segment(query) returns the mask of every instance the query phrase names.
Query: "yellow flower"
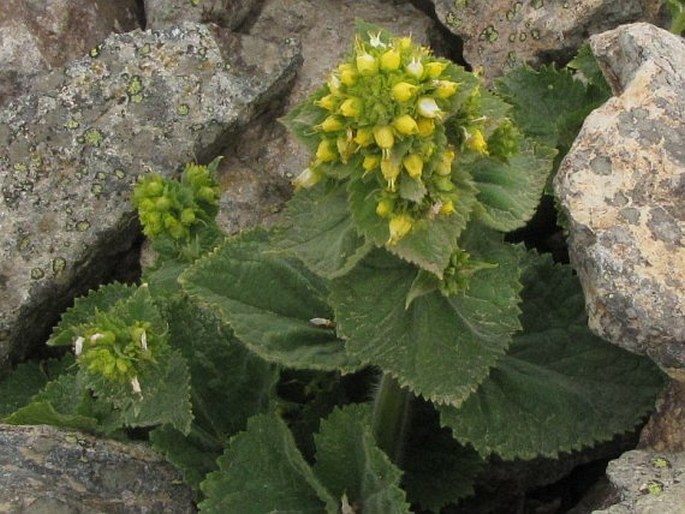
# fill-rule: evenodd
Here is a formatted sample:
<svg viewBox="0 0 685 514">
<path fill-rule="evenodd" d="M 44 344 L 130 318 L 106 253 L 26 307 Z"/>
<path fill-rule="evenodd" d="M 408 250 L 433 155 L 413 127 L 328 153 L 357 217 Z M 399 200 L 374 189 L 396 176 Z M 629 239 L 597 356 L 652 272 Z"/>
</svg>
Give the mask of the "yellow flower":
<svg viewBox="0 0 685 514">
<path fill-rule="evenodd" d="M 375 75 L 378 71 L 378 63 L 376 59 L 365 51 L 364 52 L 356 56 L 356 63 L 358 71 L 363 75 Z"/>
<path fill-rule="evenodd" d="M 404 135 L 408 135 L 417 134 L 419 130 L 416 122 L 410 115 L 406 114 L 401 116 L 400 116 L 393 121 L 393 126 L 400 134 Z"/>
<path fill-rule="evenodd" d="M 391 217 L 389 227 L 390 236 L 386 244 L 392 245 L 396 244 L 401 239 L 409 233 L 413 225 L 413 219 L 408 214 L 401 214 Z"/>
<path fill-rule="evenodd" d="M 429 78 L 435 79 L 438 78 L 447 67 L 449 63 L 438 61 L 433 61 L 426 64 L 426 72 Z"/>
<path fill-rule="evenodd" d="M 345 138 L 347 137 L 337 137 L 336 144 L 342 162 L 346 163 L 354 152 L 355 148 L 354 144 L 351 139 Z"/>
<path fill-rule="evenodd" d="M 390 126 L 385 125 L 376 127 L 373 132 L 374 138 L 377 144 L 380 148 L 384 150 L 388 150 L 393 147 L 394 143 L 394 137 L 392 129 Z"/>
<path fill-rule="evenodd" d="M 407 36 L 399 38 L 396 42 L 397 46 L 402 50 L 406 50 L 412 47 L 412 42 L 411 37 Z"/>
<path fill-rule="evenodd" d="M 482 155 L 488 155 L 487 144 L 482 133 L 479 129 L 475 129 L 468 139 L 466 141 L 466 145 L 471 149 Z"/>
<path fill-rule="evenodd" d="M 356 78 L 357 74 L 355 70 L 353 65 L 349 63 L 344 63 L 338 66 L 340 77 L 340 81 L 347 86 L 353 86 L 356 82 Z"/>
<path fill-rule="evenodd" d="M 436 174 L 443 176 L 447 176 L 451 174 L 451 168 L 455 157 L 455 153 L 452 148 L 448 148 L 440 157 L 440 160 L 436 168 Z"/>
<path fill-rule="evenodd" d="M 458 88 L 458 84 L 455 82 L 445 80 L 441 80 L 435 82 L 436 88 L 436 93 L 439 98 L 448 98 L 455 94 Z"/>
<path fill-rule="evenodd" d="M 407 171 L 408 175 L 413 178 L 417 178 L 421 176 L 423 168 L 423 162 L 422 158 L 418 155 L 413 153 L 406 156 L 402 161 L 404 166 Z"/>
<path fill-rule="evenodd" d="M 362 165 L 365 171 L 369 172 L 377 168 L 381 161 L 380 157 L 376 155 L 369 154 L 364 157 Z"/>
<path fill-rule="evenodd" d="M 393 48 L 391 48 L 381 55 L 380 60 L 380 66 L 382 70 L 389 71 L 393 71 L 398 70 L 401 62 L 401 57 L 399 51 Z"/>
<path fill-rule="evenodd" d="M 378 203 L 375 211 L 378 216 L 385 218 L 390 217 L 394 209 L 395 201 L 391 198 L 382 198 Z"/>
<path fill-rule="evenodd" d="M 420 97 L 417 103 L 417 110 L 420 115 L 426 118 L 430 118 L 431 119 L 436 118 L 441 119 L 442 114 L 434 98 L 428 96 Z"/>
<path fill-rule="evenodd" d="M 405 102 L 411 99 L 414 93 L 418 87 L 409 83 L 405 82 L 399 82 L 392 87 L 391 92 L 392 97 L 399 102 Z"/>
<path fill-rule="evenodd" d="M 417 120 L 417 124 L 418 130 L 419 135 L 425 138 L 430 137 L 433 133 L 435 129 L 435 122 L 431 119 L 422 117 Z"/>
<path fill-rule="evenodd" d="M 335 96 L 331 94 L 328 94 L 315 102 L 315 106 L 316 105 L 326 110 L 331 111 L 335 110 Z"/>
<path fill-rule="evenodd" d="M 328 81 L 327 80 L 327 85 L 329 90 L 332 94 L 337 96 L 341 94 L 341 90 L 342 84 L 337 76 L 333 74 L 331 74 Z"/>
<path fill-rule="evenodd" d="M 358 144 L 359 146 L 363 147 L 367 146 L 373 142 L 373 130 L 368 127 L 358 128 L 354 137 L 354 142 Z"/>
<path fill-rule="evenodd" d="M 391 191 L 395 191 L 395 183 L 396 179 L 399 175 L 400 171 L 400 167 L 398 162 L 392 158 L 383 158 L 380 163 L 381 172 L 388 183 L 388 187 Z"/>
<path fill-rule="evenodd" d="M 329 116 L 318 126 L 325 132 L 331 132 L 341 130 L 344 126 L 342 120 L 337 116 Z"/>
<path fill-rule="evenodd" d="M 345 117 L 349 117 L 353 118 L 358 116 L 361 112 L 362 108 L 362 102 L 360 98 L 354 97 L 349 97 L 341 103 L 339 110 Z"/>
<path fill-rule="evenodd" d="M 335 160 L 337 157 L 334 147 L 333 141 L 327 139 L 323 139 L 319 144 L 317 148 L 316 155 L 317 159 L 322 162 L 329 162 Z"/>
<path fill-rule="evenodd" d="M 440 207 L 439 214 L 444 215 L 449 215 L 455 212 L 455 209 L 454 204 L 452 200 L 446 200 Z"/>
<path fill-rule="evenodd" d="M 423 66 L 420 60 L 414 57 L 410 63 L 405 66 L 405 71 L 411 76 L 417 79 L 419 79 L 422 77 L 424 70 Z"/>
</svg>

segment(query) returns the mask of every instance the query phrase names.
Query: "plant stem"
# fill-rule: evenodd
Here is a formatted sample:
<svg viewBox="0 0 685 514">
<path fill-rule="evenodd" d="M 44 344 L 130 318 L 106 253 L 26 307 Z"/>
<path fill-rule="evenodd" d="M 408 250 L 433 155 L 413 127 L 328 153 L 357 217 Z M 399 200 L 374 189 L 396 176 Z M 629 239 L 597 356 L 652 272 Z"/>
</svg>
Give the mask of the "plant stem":
<svg viewBox="0 0 685 514">
<path fill-rule="evenodd" d="M 375 397 L 372 418 L 372 429 L 379 447 L 390 457 L 393 462 L 399 463 L 402 457 L 403 446 L 406 430 L 409 423 L 409 412 L 411 401 L 411 393 L 401 388 L 395 379 L 388 375 L 383 375 L 380 385 Z"/>
</svg>

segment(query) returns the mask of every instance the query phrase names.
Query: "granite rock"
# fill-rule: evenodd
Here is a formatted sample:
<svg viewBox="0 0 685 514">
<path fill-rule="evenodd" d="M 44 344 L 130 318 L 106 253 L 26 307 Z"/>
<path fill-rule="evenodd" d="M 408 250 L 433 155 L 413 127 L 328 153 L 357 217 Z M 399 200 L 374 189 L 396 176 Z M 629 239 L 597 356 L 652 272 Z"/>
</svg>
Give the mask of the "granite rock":
<svg viewBox="0 0 685 514">
<path fill-rule="evenodd" d="M 233 29 L 239 26 L 257 5 L 259 0 L 144 0 L 145 11 L 147 24 L 146 28 L 154 30 L 180 24 L 184 22 L 206 23 L 210 22 L 226 28 Z"/>
<path fill-rule="evenodd" d="M 591 38 L 592 48 L 615 96 L 588 116 L 573 146 L 561 164 L 555 183 L 555 189 L 570 226 L 569 246 L 571 261 L 578 272 L 584 290 L 591 329 L 602 337 L 632 352 L 647 355 L 675 379 L 685 381 L 685 178 L 685 58 L 685 40 L 650 24 L 640 23 L 623 26 Z"/>
<path fill-rule="evenodd" d="M 672 380 L 661 394 L 656 403 L 656 410 L 652 415 L 640 434 L 640 447 L 658 451 L 685 452 L 685 382 Z"/>
<path fill-rule="evenodd" d="M 88 514 L 97 513 L 120 514 L 150 514 L 162 512 L 172 514 L 190 514 L 195 512 L 191 490 L 184 485 L 178 472 L 150 449 L 138 444 L 123 444 L 115 441 L 98 438 L 78 432 L 62 430 L 46 426 L 22 426 L 0 425 L 0 512 L 8 514 Z"/>
<path fill-rule="evenodd" d="M 22 358 L 30 347 L 44 342 L 53 323 L 74 297 L 102 283 L 110 269 L 139 235 L 135 214 L 129 200 L 130 191 L 139 174 L 152 170 L 171 177 L 189 160 L 207 161 L 216 156 L 229 139 L 275 96 L 284 94 L 302 59 L 296 44 L 273 45 L 257 37 L 237 34 L 206 25 L 186 24 L 164 31 L 138 31 L 112 36 L 85 58 L 41 78 L 33 91 L 0 111 L 0 368 L 12 357 Z"/>
<path fill-rule="evenodd" d="M 504 74 L 509 68 L 525 63 L 536 65 L 547 62 L 569 60 L 588 35 L 598 33 L 628 22 L 641 21 L 655 22 L 662 19 L 659 10 L 663 3 L 657 0 L 630 0 L 619 2 L 608 0 L 496 0 L 492 1 L 472 0 L 433 0 L 437 17 L 449 30 L 463 40 L 465 60 L 475 68 L 482 67 L 484 78 L 489 81 Z"/>
<path fill-rule="evenodd" d="M 124 32 L 140 28 L 142 10 L 136 0 L 96 0 L 88 2 L 77 0 L 55 0 L 48 2 L 40 2 L 21 0 L 5 0 L 0 11 L 0 105 L 5 104 L 12 97 L 25 91 L 31 84 L 36 74 L 61 66 L 71 60 L 82 56 L 113 32 Z"/>
</svg>

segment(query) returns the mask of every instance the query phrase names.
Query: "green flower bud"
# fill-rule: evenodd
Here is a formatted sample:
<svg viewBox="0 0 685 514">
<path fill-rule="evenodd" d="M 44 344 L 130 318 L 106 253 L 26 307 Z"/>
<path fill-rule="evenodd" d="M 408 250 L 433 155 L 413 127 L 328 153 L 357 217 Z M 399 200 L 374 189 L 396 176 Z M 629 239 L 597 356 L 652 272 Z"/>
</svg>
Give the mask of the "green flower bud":
<svg viewBox="0 0 685 514">
<path fill-rule="evenodd" d="M 412 61 L 405 66 L 405 71 L 411 76 L 418 80 L 422 78 L 424 70 L 423 66 L 420 60 L 415 57 Z"/>
<path fill-rule="evenodd" d="M 414 222 L 411 216 L 404 214 L 394 215 L 390 220 L 389 225 L 390 236 L 387 242 L 390 245 L 394 245 L 401 239 L 409 233 L 412 228 Z"/>
<path fill-rule="evenodd" d="M 217 204 L 220 195 L 218 187 L 205 186 L 201 188 L 195 192 L 195 197 L 199 200 L 215 205 Z"/>
<path fill-rule="evenodd" d="M 401 57 L 400 53 L 397 49 L 391 48 L 381 55 L 380 60 L 380 66 L 382 70 L 389 71 L 395 71 L 399 69 L 401 61 Z"/>
<path fill-rule="evenodd" d="M 419 131 L 418 126 L 415 120 L 409 115 L 405 114 L 395 119 L 393 123 L 393 127 L 402 135 L 410 135 L 417 134 Z"/>
<path fill-rule="evenodd" d="M 423 167 L 423 159 L 418 155 L 413 153 L 406 156 L 402 161 L 405 168 L 409 176 L 415 179 L 420 177 L 422 175 Z"/>
<path fill-rule="evenodd" d="M 180 219 L 182 224 L 186 226 L 190 226 L 195 222 L 196 218 L 195 211 L 191 208 L 185 208 L 181 213 Z"/>
<path fill-rule="evenodd" d="M 155 209 L 161 212 L 162 212 L 166 211 L 170 209 L 172 204 L 170 199 L 169 198 L 165 196 L 161 196 L 156 200 L 155 205 Z"/>
<path fill-rule="evenodd" d="M 344 126 L 343 121 L 337 116 L 332 115 L 324 119 L 324 121 L 318 126 L 325 132 L 331 132 L 341 130 Z"/>
<path fill-rule="evenodd" d="M 448 66 L 448 63 L 441 61 L 432 61 L 427 63 L 425 68 L 428 77 L 432 79 L 437 79 Z"/>
<path fill-rule="evenodd" d="M 362 108 L 362 102 L 360 98 L 354 97 L 350 97 L 344 100 L 339 109 L 343 116 L 351 118 L 355 118 L 359 116 L 361 112 Z"/>
<path fill-rule="evenodd" d="M 380 148 L 384 150 L 388 150 L 392 148 L 394 144 L 394 137 L 392 128 L 386 125 L 376 127 L 373 132 L 376 143 Z"/>
<path fill-rule="evenodd" d="M 417 103 L 417 110 L 420 115 L 426 118 L 432 119 L 434 118 L 441 119 L 442 114 L 434 98 L 428 96 L 420 97 Z"/>
<path fill-rule="evenodd" d="M 337 155 L 334 148 L 335 148 L 333 141 L 327 139 L 323 139 L 319 144 L 317 148 L 316 155 L 317 159 L 322 162 L 329 162 L 334 161 L 337 157 Z"/>
<path fill-rule="evenodd" d="M 448 176 L 433 175 L 432 181 L 436 188 L 441 191 L 446 192 L 452 191 L 455 187 L 454 183 L 452 182 L 450 177 Z"/>
<path fill-rule="evenodd" d="M 322 177 L 320 173 L 310 168 L 306 168 L 292 182 L 296 190 L 303 188 L 308 188 L 312 187 L 320 181 Z"/>
<path fill-rule="evenodd" d="M 400 82 L 392 87 L 391 91 L 391 95 L 396 101 L 401 102 L 406 102 L 411 99 L 414 93 L 419 87 L 406 82 Z"/>
</svg>

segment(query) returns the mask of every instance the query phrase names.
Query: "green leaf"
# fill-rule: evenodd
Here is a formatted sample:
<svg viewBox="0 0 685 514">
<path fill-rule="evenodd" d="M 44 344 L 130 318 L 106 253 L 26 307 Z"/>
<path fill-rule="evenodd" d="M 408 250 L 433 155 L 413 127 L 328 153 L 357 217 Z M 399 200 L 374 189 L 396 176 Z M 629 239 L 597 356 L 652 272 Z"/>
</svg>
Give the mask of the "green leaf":
<svg viewBox="0 0 685 514">
<path fill-rule="evenodd" d="M 315 153 L 321 137 L 311 128 L 319 124 L 325 119 L 328 114 L 325 110 L 313 104 L 313 102 L 319 100 L 328 93 L 328 89 L 325 84 L 317 90 L 306 100 L 302 102 L 289 111 L 286 115 L 279 120 L 300 142 L 306 146 L 311 153 Z"/>
<path fill-rule="evenodd" d="M 378 447 L 373 437 L 370 422 L 370 405 L 358 404 L 334 410 L 321 424 L 319 433 L 314 436 L 317 450 L 314 472 L 336 499 L 346 496 L 350 504 L 355 505 L 358 511 L 370 514 L 410 513 L 409 506 L 406 502 L 404 493 L 399 486 L 402 473 Z"/>
<path fill-rule="evenodd" d="M 456 212 L 448 216 L 437 216 L 432 219 L 422 219 L 417 221 L 410 232 L 395 245 L 386 245 L 389 235 L 388 220 L 380 217 L 375 213 L 376 205 L 374 198 L 378 187 L 373 181 L 365 182 L 361 180 L 350 182 L 349 206 L 356 229 L 377 246 L 385 248 L 408 262 L 413 263 L 441 278 L 444 270 L 448 264 L 451 254 L 455 250 L 459 236 L 465 228 L 470 216 L 471 211 L 476 202 L 476 192 L 469 174 L 463 169 L 457 169 L 453 174 L 453 179 L 459 192 L 459 201 L 455 206 Z"/>
<path fill-rule="evenodd" d="M 231 325 L 236 335 L 247 347 L 265 360 L 296 368 L 353 371 L 359 364 L 347 356 L 343 343 L 336 337 L 332 329 L 319 326 L 309 320 L 316 318 L 332 319 L 331 310 L 325 300 L 328 294 L 326 282 L 309 271 L 298 261 L 267 253 L 270 238 L 266 232 L 257 230 L 229 240 L 209 256 L 199 260 L 180 277 L 181 284 L 188 294 Z"/>
<path fill-rule="evenodd" d="M 412 504 L 420 504 L 422 508 L 434 512 L 440 512 L 441 508 L 474 493 L 473 484 L 477 475 L 483 467 L 483 460 L 473 448 L 462 446 L 452 436 L 450 430 L 439 426 L 438 416 L 434 409 L 427 402 L 415 402 L 402 461 L 402 467 L 405 473 L 403 481 L 403 485 Z"/>
<path fill-rule="evenodd" d="M 483 455 L 495 453 L 505 459 L 556 456 L 559 452 L 577 450 L 632 429 L 653 407 L 655 397 L 663 382 L 661 374 L 650 360 L 629 353 L 594 336 L 587 327 L 583 294 L 577 279 L 569 267 L 553 264 L 550 257 L 533 258 L 524 275 L 522 333 L 515 336 L 508 355 L 502 358 L 490 376 L 460 408 L 441 407 L 442 422 L 452 428 L 455 437 L 465 443 L 470 443 Z"/>
<path fill-rule="evenodd" d="M 18 410 L 4 420 L 5 423 L 19 425 L 41 425 L 45 424 L 65 428 L 69 428 L 91 432 L 95 430 L 98 423 L 97 419 L 79 415 L 67 414 L 57 411 L 53 405 L 48 401 L 36 401 Z"/>
<path fill-rule="evenodd" d="M 29 403 L 30 399 L 44 387 L 48 381 L 48 378 L 40 363 L 34 362 L 20 363 L 9 375 L 4 377 L 0 382 L 0 420 L 6 416 Z"/>
<path fill-rule="evenodd" d="M 218 459 L 219 470 L 210 474 L 200 487 L 207 498 L 198 505 L 203 514 L 224 514 L 229 512 L 262 513 L 320 514 L 325 513 L 334 514 L 338 513 L 338 503 L 318 480 L 296 446 L 292 435 L 283 421 L 276 416 L 258 415 L 248 421 L 247 431 L 233 437 L 224 455 Z"/>
<path fill-rule="evenodd" d="M 464 239 L 464 247 L 475 259 L 498 264 L 496 268 L 479 271 L 472 277 L 469 290 L 447 297 L 436 291 L 416 297 L 406 309 L 406 300 L 417 274 L 417 269 L 381 250 L 374 251 L 344 278 L 333 281 L 330 300 L 335 310 L 339 331 L 347 340 L 348 352 L 365 363 L 378 366 L 415 393 L 436 402 L 458 405 L 476 389 L 478 384 L 487 377 L 489 370 L 503 354 L 511 339 L 511 334 L 519 328 L 518 292 L 520 288 L 518 267 L 519 249 L 501 242 L 501 237 L 483 228 L 469 232 Z"/>
<path fill-rule="evenodd" d="M 321 184 L 313 188 L 300 191 L 289 201 L 287 209 L 290 226 L 274 238 L 274 248 L 299 259 L 316 274 L 329 279 L 344 275 L 371 249 L 372 244 L 366 242 L 357 232 L 353 224 L 348 210 L 347 193 L 343 185 L 339 185 L 329 190 L 325 190 L 325 185 Z"/>
<path fill-rule="evenodd" d="M 467 168 L 472 176 L 478 192 L 479 205 L 476 210 L 477 216 L 484 224 L 497 230 L 508 232 L 524 226 L 535 213 L 547 179 L 551 171 L 556 150 L 543 145 L 537 145 L 527 139 L 522 145 L 520 153 L 510 158 L 508 163 L 492 158 L 484 158 L 473 161 Z"/>
<path fill-rule="evenodd" d="M 591 86 L 597 87 L 597 95 L 608 99 L 612 94 L 611 89 L 606 81 L 588 42 L 580 47 L 577 54 L 567 65 L 567 67 L 581 72 Z"/>
<path fill-rule="evenodd" d="M 87 296 L 76 299 L 73 306 L 64 313 L 60 321 L 55 327 L 47 344 L 53 346 L 62 346 L 71 345 L 78 335 L 76 330 L 79 325 L 89 322 L 94 315 L 96 311 L 106 311 L 112 308 L 117 302 L 130 296 L 136 291 L 136 287 L 118 283 L 114 283 L 99 287 L 96 291 L 90 291 Z"/>
</svg>

